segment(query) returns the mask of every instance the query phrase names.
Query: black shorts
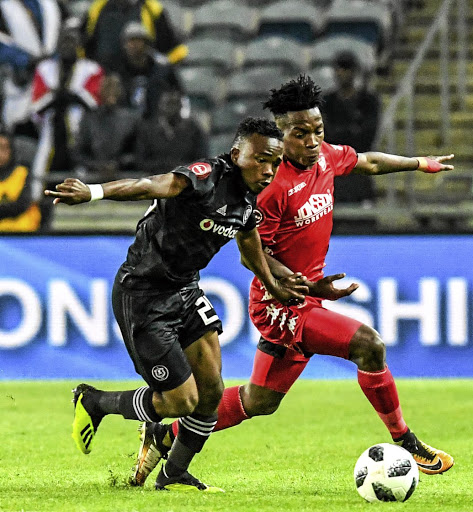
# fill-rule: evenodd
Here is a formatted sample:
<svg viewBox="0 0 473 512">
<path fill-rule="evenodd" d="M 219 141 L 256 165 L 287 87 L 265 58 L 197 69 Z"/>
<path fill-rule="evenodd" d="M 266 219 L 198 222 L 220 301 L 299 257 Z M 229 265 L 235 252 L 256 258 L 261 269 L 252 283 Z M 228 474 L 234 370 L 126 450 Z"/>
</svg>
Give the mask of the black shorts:
<svg viewBox="0 0 473 512">
<path fill-rule="evenodd" d="M 191 368 L 183 350 L 208 332 L 214 330 L 221 334 L 222 324 L 210 302 L 198 286 L 184 288 L 179 291 L 153 295 L 132 294 L 115 282 L 112 291 L 112 306 L 128 352 L 134 364 L 136 370 L 153 390 L 161 392 L 174 389 L 186 381 L 192 373 Z"/>
</svg>

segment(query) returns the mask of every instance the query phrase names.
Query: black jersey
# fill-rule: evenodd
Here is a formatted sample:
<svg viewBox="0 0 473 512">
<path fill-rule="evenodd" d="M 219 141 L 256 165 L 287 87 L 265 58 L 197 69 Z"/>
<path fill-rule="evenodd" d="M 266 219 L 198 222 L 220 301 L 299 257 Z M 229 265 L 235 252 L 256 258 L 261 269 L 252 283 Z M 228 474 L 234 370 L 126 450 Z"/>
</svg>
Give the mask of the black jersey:
<svg viewBox="0 0 473 512">
<path fill-rule="evenodd" d="M 239 230 L 248 231 L 257 227 L 253 211 L 256 204 L 256 195 L 249 190 L 243 180 L 240 169 L 233 164 L 229 154 L 176 168 L 172 172 L 185 175 L 190 181 L 190 185 L 176 197 L 155 201 L 138 225 L 135 240 L 129 249 L 126 262 L 120 267 L 117 277 L 119 283 L 131 290 L 139 290 L 157 293 L 175 290 L 199 280 L 199 270 L 204 269 L 220 248 L 234 238 Z"/>
</svg>

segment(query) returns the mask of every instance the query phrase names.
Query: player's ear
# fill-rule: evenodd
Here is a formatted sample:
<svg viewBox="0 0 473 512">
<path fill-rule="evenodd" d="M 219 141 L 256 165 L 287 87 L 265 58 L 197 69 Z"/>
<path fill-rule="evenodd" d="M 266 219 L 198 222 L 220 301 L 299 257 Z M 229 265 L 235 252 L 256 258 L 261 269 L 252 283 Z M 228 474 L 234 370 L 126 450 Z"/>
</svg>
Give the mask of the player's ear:
<svg viewBox="0 0 473 512">
<path fill-rule="evenodd" d="M 235 165 L 237 163 L 240 152 L 240 149 L 234 146 L 231 149 L 230 153 L 232 161 Z"/>
</svg>

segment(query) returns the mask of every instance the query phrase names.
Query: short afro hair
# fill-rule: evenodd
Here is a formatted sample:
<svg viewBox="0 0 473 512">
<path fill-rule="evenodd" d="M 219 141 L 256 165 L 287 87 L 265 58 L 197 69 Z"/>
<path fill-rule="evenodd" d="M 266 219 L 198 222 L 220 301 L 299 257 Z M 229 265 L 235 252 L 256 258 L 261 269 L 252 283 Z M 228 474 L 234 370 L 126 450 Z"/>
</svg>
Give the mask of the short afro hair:
<svg viewBox="0 0 473 512">
<path fill-rule="evenodd" d="M 281 116 L 289 112 L 307 110 L 317 107 L 320 108 L 322 104 L 321 89 L 309 76 L 303 75 L 299 75 L 299 77 L 284 84 L 278 89 L 272 89 L 268 100 L 263 104 L 263 108 L 269 109 L 275 117 Z"/>
<path fill-rule="evenodd" d="M 233 142 L 234 146 L 238 145 L 242 139 L 246 139 L 255 133 L 269 138 L 273 138 L 283 141 L 283 133 L 277 126 L 275 122 L 264 118 L 248 117 L 241 121 L 237 129 Z"/>
</svg>

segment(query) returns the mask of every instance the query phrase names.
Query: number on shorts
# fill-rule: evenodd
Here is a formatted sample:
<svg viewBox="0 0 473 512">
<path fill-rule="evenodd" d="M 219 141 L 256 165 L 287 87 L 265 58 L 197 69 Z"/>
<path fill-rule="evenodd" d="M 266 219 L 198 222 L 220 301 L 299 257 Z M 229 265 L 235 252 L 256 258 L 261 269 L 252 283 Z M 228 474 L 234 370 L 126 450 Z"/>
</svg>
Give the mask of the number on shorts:
<svg viewBox="0 0 473 512">
<path fill-rule="evenodd" d="M 200 296 L 194 304 L 199 307 L 202 303 L 202 305 L 197 311 L 201 317 L 205 325 L 208 325 L 216 320 L 218 320 L 218 316 L 215 314 L 210 317 L 206 316 L 208 312 L 213 309 L 212 304 L 206 296 Z"/>
</svg>

